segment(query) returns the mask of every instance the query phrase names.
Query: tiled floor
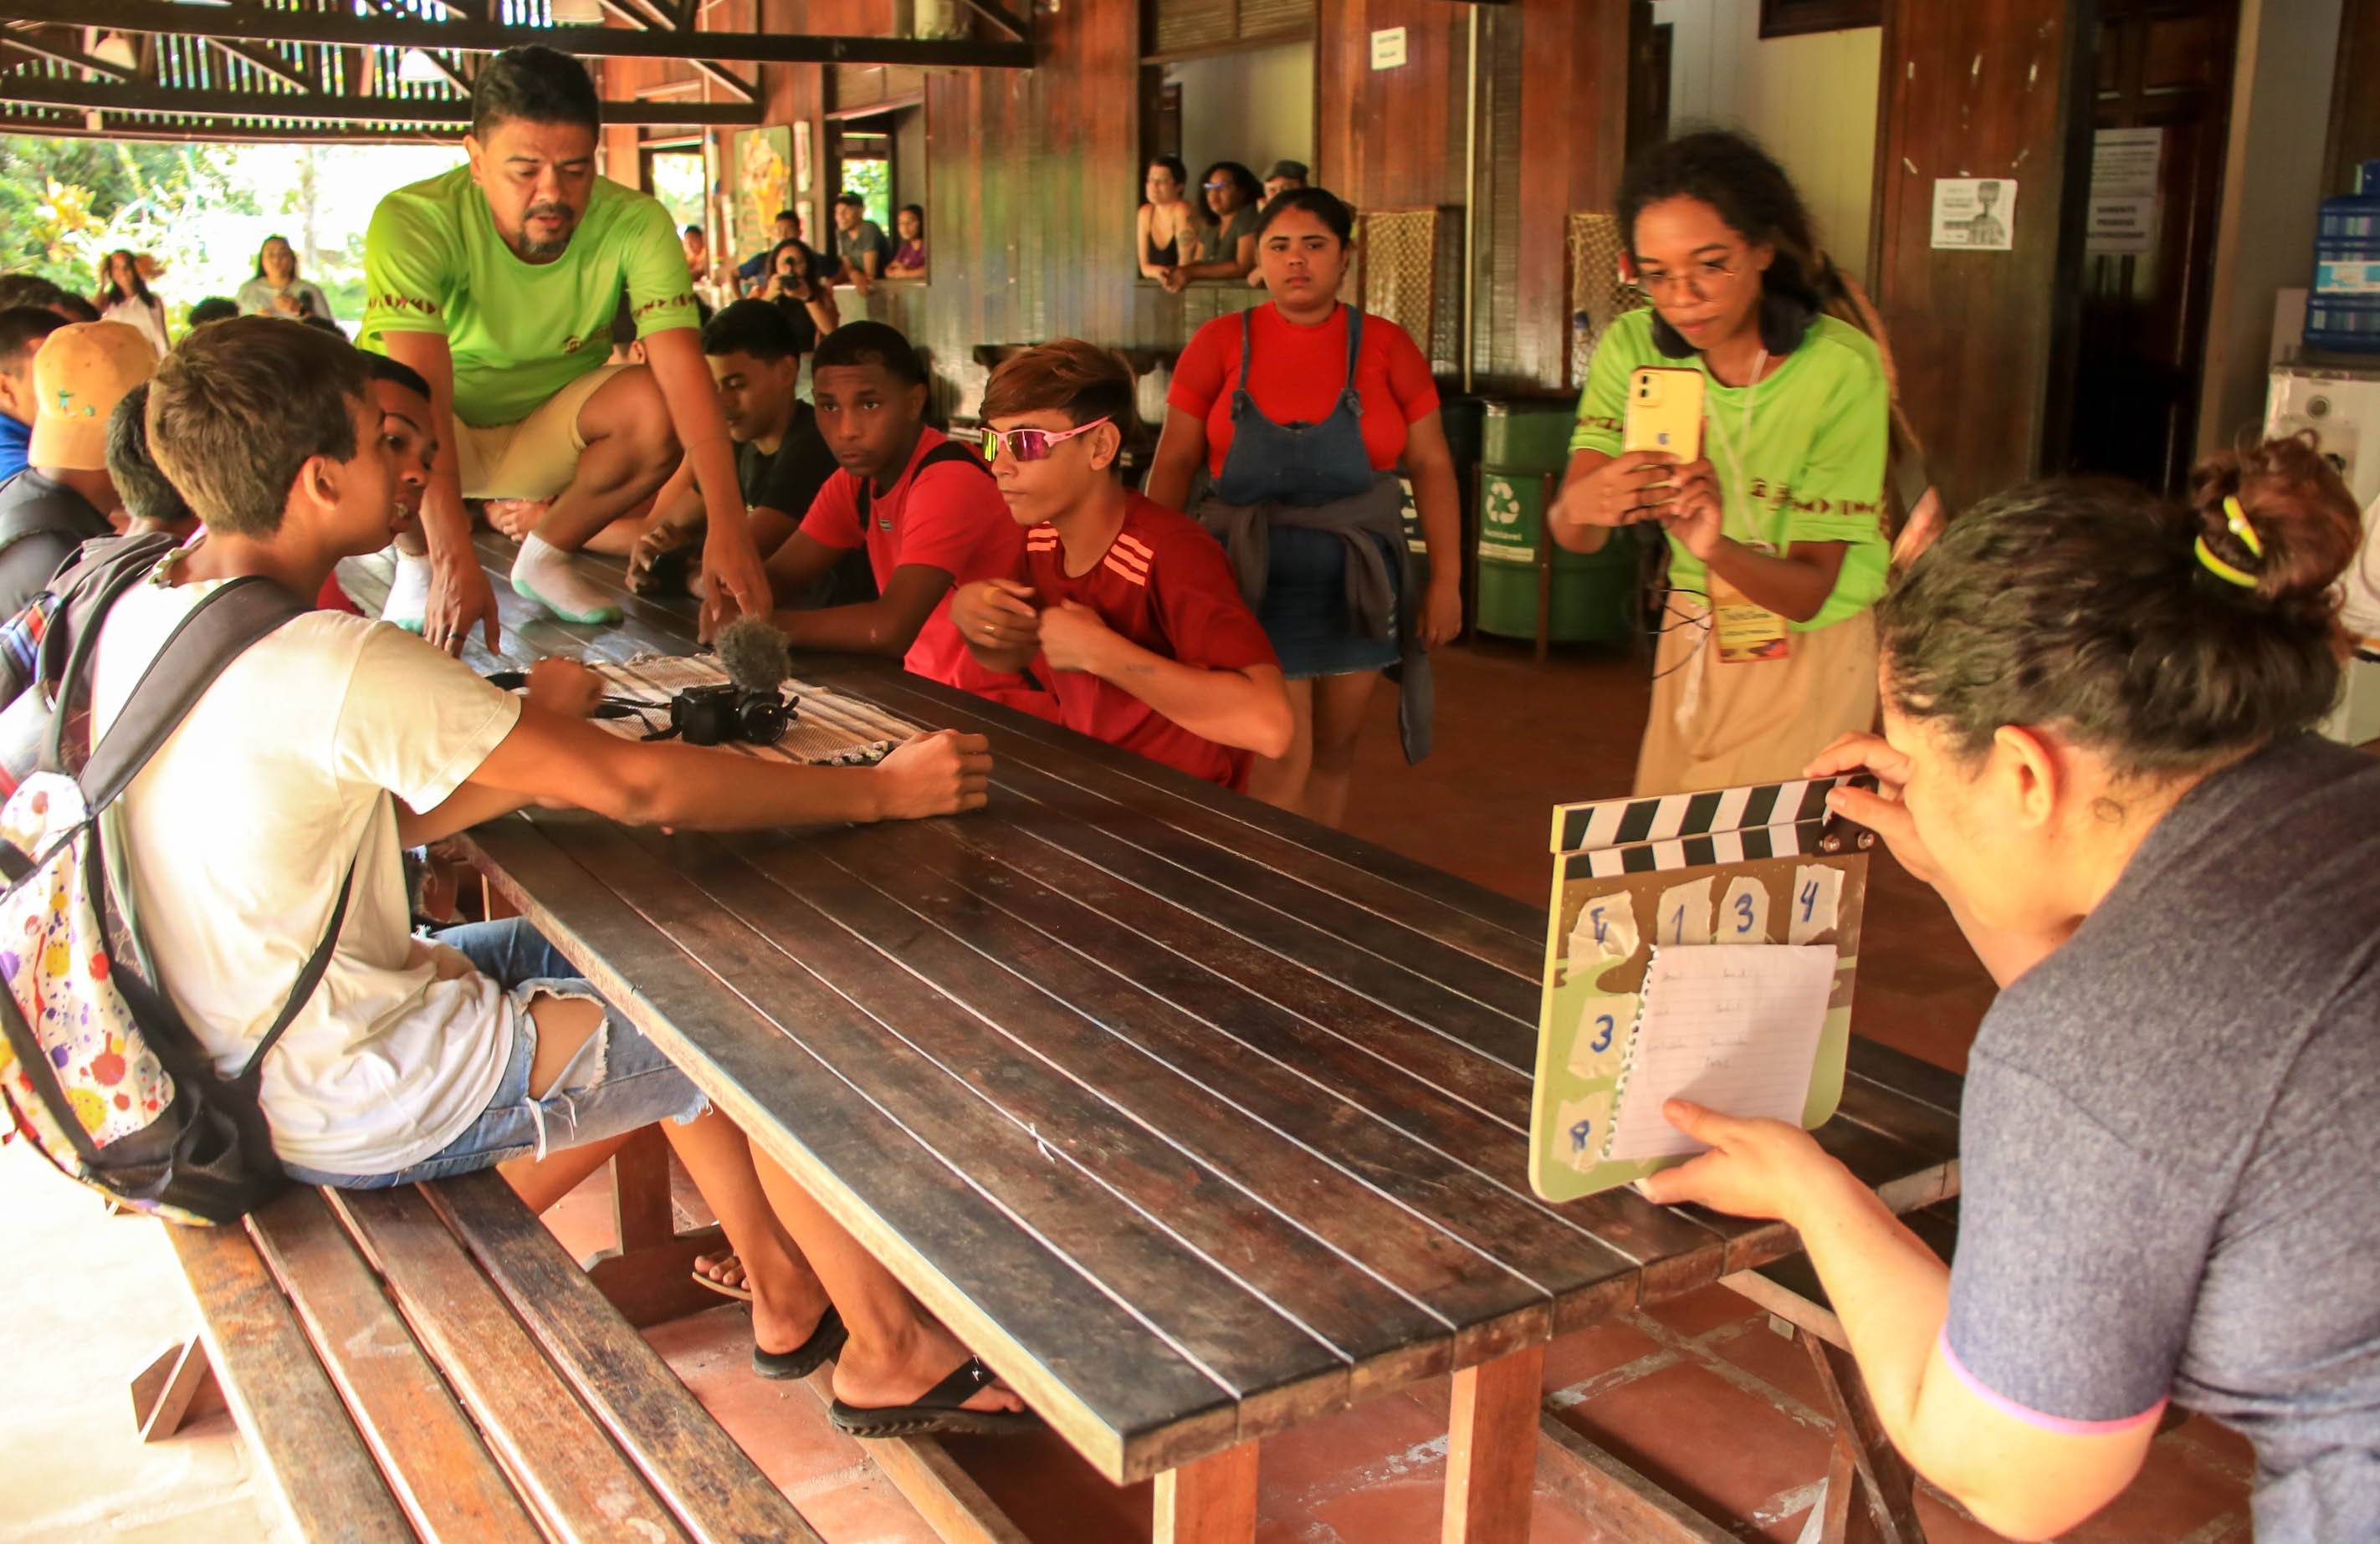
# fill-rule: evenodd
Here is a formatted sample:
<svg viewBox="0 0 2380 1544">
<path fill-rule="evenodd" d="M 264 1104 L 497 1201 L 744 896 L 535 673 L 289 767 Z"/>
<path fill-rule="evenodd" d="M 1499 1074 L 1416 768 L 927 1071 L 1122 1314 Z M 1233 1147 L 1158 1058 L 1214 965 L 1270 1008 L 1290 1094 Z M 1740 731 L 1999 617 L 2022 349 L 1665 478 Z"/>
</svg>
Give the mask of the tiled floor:
<svg viewBox="0 0 2380 1544">
<path fill-rule="evenodd" d="M 178 1276 L 152 1223 L 107 1218 L 18 1146 L 0 1153 L 0 1231 L 18 1266 L 0 1274 L 0 1319 L 12 1375 L 0 1407 L 0 1543 L 132 1539 L 233 1544 L 272 1538 L 235 1435 L 221 1416 L 145 1449 L 134 1441 L 123 1381 L 187 1323 Z M 1451 650 L 1439 662 L 1437 753 L 1419 769 L 1401 765 L 1387 694 L 1378 703 L 1350 823 L 1357 833 L 1535 904 L 1547 891 L 1546 808 L 1553 802 L 1625 793 L 1646 699 L 1640 673 L 1609 656 L 1576 654 L 1538 667 L 1517 647 Z M 1715 1288 L 1569 1336 L 1549 1349 L 1546 1388 L 1558 1415 L 1749 1539 L 1796 1540 L 1824 1469 L 1827 1432 L 1804 1356 L 1743 1300 Z M 1442 1380 L 1394 1393 L 1265 1445 L 1259 1536 L 1264 1544 L 1422 1544 L 1438 1537 L 1448 1390 Z M 752 1379 L 743 1311 L 728 1306 L 654 1331 L 653 1343 L 832 1544 L 922 1544 L 931 1533 L 856 1443 L 835 1435 L 806 1389 Z M 1856 1014 L 1861 1031 L 1958 1068 L 1991 991 L 1938 901 L 1882 859 L 1875 867 Z M 2070 1544 L 2248 1544 L 2246 1444 L 2211 1423 L 2194 1418 L 2157 1441 L 2143 1477 Z M 1148 1489 L 1108 1488 L 1053 1439 L 952 1444 L 961 1461 L 1039 1544 L 1147 1538 Z M 602 1198 L 593 1187 L 558 1207 L 549 1220 L 576 1252 L 605 1244 Z M 1541 1544 L 1618 1544 L 1540 1492 L 1532 1537 Z M 1991 1536 L 1930 1496 L 1922 1501 L 1935 1544 L 1970 1544 Z"/>
</svg>

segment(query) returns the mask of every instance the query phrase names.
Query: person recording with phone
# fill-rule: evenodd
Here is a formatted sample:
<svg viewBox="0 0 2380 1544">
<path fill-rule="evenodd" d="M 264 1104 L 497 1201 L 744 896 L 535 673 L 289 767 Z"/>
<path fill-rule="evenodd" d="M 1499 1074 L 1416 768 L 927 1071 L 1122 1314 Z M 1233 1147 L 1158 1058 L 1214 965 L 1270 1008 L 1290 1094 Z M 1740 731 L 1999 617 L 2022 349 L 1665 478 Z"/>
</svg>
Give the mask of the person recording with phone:
<svg viewBox="0 0 2380 1544">
<path fill-rule="evenodd" d="M 776 305 L 793 323 L 802 353 L 814 353 L 819 339 L 840 325 L 840 310 L 818 255 L 798 238 L 781 240 L 768 257 L 768 277 L 759 298 Z"/>
<path fill-rule="evenodd" d="M 1549 523 L 1554 541 L 1571 551 L 1596 552 L 1617 527 L 1658 521 L 1669 541 L 1668 602 L 1656 655 L 1653 704 L 1634 777 L 1637 795 L 1695 791 L 1790 778 L 1838 735 L 1868 729 L 1877 711 L 1873 605 L 1887 583 L 1884 480 L 1893 427 L 1890 362 L 1871 308 L 1816 245 L 1801 199 L 1779 166 L 1747 138 L 1712 130 L 1670 140 L 1637 158 L 1623 178 L 1618 205 L 1633 275 L 1653 304 L 1615 320 L 1596 350 L 1571 443 L 1572 459 Z M 1696 456 L 1628 447 L 1631 416 L 1658 406 L 1641 390 L 1700 388 L 1705 406 Z"/>
</svg>

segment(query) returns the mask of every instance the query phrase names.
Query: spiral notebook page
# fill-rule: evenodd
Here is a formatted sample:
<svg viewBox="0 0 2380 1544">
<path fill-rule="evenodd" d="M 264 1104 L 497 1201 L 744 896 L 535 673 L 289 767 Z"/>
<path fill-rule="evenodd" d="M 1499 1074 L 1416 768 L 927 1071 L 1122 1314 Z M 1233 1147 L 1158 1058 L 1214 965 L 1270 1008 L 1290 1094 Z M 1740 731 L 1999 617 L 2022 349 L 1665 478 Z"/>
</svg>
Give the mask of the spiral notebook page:
<svg viewBox="0 0 2380 1544">
<path fill-rule="evenodd" d="M 1834 945 L 1692 945 L 1659 948 L 1649 961 L 1639 1023 L 1619 1092 L 1607 1160 L 1633 1161 L 1697 1153 L 1706 1147 L 1672 1127 L 1660 1114 L 1664 1101 L 1680 1097 L 1728 1114 L 1802 1123 L 1838 963 Z"/>
</svg>

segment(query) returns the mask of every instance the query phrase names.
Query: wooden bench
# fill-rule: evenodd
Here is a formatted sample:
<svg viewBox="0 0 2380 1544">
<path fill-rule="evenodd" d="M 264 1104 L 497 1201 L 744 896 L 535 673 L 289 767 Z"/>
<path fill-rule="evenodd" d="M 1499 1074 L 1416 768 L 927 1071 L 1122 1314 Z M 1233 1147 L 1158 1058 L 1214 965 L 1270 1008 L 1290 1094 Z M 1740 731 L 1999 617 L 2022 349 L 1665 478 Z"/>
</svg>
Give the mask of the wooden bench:
<svg viewBox="0 0 2380 1544">
<path fill-rule="evenodd" d="M 236 1227 L 167 1230 L 199 1309 L 199 1339 L 135 1381 L 144 1437 L 164 1437 L 219 1391 L 298 1538 L 370 1540 L 815 1540 L 819 1538 L 502 1180 L 488 1173 L 373 1193 L 293 1189 Z"/>
</svg>

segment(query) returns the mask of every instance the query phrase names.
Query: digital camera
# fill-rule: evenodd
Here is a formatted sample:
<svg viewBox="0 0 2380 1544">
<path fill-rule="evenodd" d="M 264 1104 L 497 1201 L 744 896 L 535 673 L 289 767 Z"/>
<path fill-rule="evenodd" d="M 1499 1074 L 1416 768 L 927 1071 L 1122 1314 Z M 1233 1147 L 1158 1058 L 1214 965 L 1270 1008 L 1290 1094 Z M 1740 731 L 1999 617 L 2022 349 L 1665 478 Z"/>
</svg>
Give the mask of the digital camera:
<svg viewBox="0 0 2380 1544">
<path fill-rule="evenodd" d="M 688 745 L 706 746 L 737 743 L 770 746 L 782 739 L 795 717 L 795 704 L 775 694 L 751 691 L 728 683 L 681 689 L 669 703 L 671 729 Z"/>
</svg>

